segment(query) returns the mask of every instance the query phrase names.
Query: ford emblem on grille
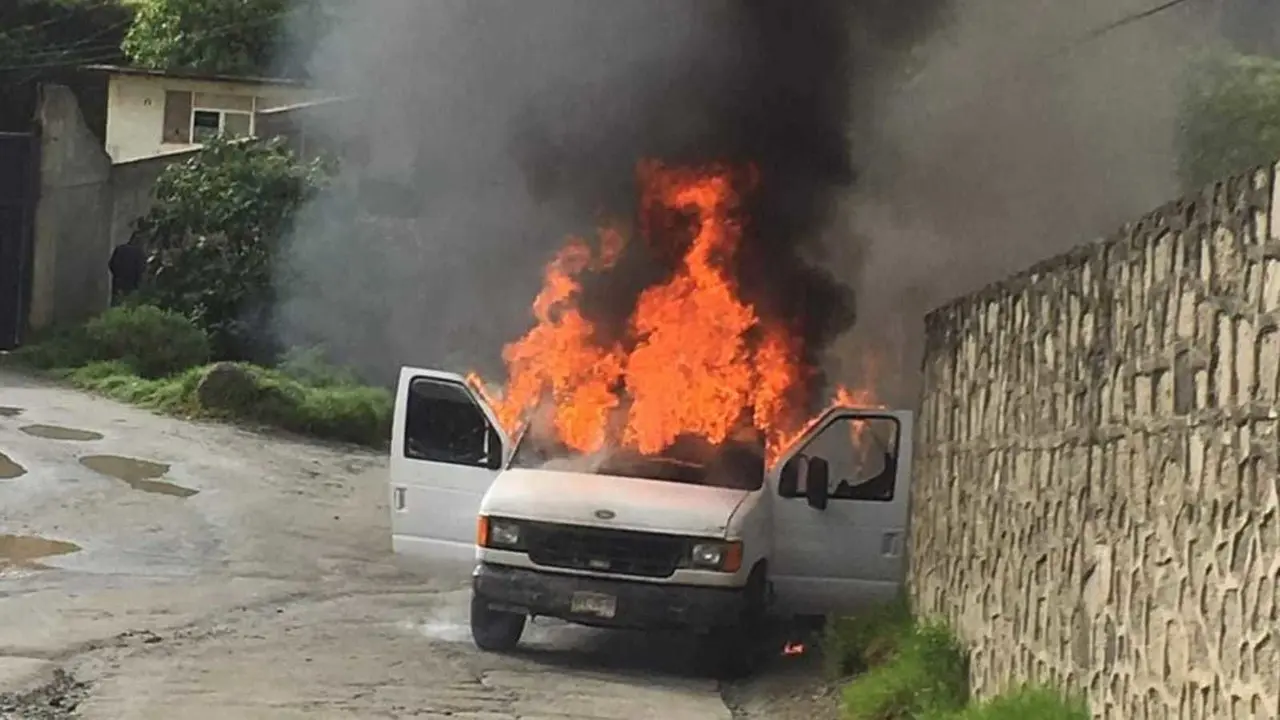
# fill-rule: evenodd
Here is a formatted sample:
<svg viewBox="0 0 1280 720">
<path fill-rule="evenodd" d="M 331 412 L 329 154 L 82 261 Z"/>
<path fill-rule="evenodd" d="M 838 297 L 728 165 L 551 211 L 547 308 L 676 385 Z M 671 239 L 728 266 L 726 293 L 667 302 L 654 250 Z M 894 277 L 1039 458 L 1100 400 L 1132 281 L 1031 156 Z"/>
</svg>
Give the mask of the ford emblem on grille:
<svg viewBox="0 0 1280 720">
<path fill-rule="evenodd" d="M 616 517 L 616 513 L 610 510 L 606 509 L 600 509 L 595 511 L 594 515 L 599 519 L 604 520 L 610 520 Z"/>
</svg>

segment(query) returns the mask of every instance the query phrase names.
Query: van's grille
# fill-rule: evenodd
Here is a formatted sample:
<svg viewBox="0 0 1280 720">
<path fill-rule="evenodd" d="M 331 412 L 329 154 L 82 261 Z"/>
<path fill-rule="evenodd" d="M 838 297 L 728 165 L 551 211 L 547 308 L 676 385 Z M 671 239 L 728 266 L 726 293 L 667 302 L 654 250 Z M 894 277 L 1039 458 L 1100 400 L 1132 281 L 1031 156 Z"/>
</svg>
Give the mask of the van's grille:
<svg viewBox="0 0 1280 720">
<path fill-rule="evenodd" d="M 554 524 L 536 524 L 526 528 L 526 542 L 531 560 L 538 565 L 645 577 L 662 578 L 671 576 L 689 549 L 688 540 L 677 536 L 650 533 Z"/>
</svg>

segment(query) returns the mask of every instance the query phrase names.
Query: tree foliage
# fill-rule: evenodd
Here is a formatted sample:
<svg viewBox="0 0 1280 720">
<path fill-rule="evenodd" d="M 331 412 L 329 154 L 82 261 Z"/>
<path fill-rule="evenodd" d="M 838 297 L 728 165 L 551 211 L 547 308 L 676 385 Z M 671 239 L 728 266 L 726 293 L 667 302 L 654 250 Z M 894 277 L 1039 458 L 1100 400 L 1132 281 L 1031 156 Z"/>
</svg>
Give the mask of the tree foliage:
<svg viewBox="0 0 1280 720">
<path fill-rule="evenodd" d="M 328 183 L 329 168 L 321 161 L 302 163 L 280 142 L 214 140 L 189 161 L 168 166 L 155 183 L 153 209 L 138 222 L 135 238 L 148 251 L 148 278 L 143 290 L 144 300 L 190 317 L 209 334 L 217 359 L 263 359 L 275 350 L 263 339 L 269 336 L 268 322 L 274 302 L 273 267 L 299 207 Z"/>
<path fill-rule="evenodd" d="M 1280 61 L 1261 57 L 1216 55 L 1201 60 L 1191 74 L 1183 100 L 1181 129 L 1178 148 L 1180 173 L 1186 189 L 1193 189 L 1259 165 L 1275 162 L 1280 158 Z"/>
<path fill-rule="evenodd" d="M 168 70 L 184 70 L 235 75 L 263 74 L 270 70 L 278 34 L 290 5 L 289 0 L 136 0 L 136 18 L 124 41 L 124 50 L 133 63 L 145 67 Z"/>
<path fill-rule="evenodd" d="M 95 62 L 115 62 L 122 58 L 120 46 L 132 17 L 132 7 L 120 0 L 9 0 L 0 4 L 0 67 L 33 70 Z"/>
</svg>

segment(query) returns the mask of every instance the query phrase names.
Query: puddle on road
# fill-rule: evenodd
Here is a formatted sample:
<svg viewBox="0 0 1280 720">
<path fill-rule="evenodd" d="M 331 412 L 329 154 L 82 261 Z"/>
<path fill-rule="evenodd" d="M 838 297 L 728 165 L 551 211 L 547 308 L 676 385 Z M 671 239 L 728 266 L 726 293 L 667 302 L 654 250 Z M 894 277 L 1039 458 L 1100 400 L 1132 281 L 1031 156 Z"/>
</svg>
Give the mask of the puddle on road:
<svg viewBox="0 0 1280 720">
<path fill-rule="evenodd" d="M 132 488 L 140 491 L 183 498 L 195 495 L 199 491 L 170 483 L 157 480 L 169 471 L 169 465 L 144 460 L 112 455 L 97 455 L 81 457 L 80 463 L 91 470 L 125 482 Z"/>
<path fill-rule="evenodd" d="M 15 479 L 27 473 L 26 468 L 15 462 L 4 453 L 0 451 L 0 480 L 8 480 Z"/>
<path fill-rule="evenodd" d="M 83 442 L 103 439 L 103 435 L 96 432 L 56 426 L 38 424 L 21 427 L 21 431 L 29 435 L 46 439 Z"/>
<path fill-rule="evenodd" d="M 0 406 L 0 417 L 12 418 L 20 415 L 26 410 L 23 408 L 4 406 Z"/>
<path fill-rule="evenodd" d="M 81 548 L 73 543 L 32 536 L 0 535 L 0 572 L 9 567 L 16 567 L 26 569 L 49 569 L 37 561 L 46 558 L 78 552 Z"/>
</svg>

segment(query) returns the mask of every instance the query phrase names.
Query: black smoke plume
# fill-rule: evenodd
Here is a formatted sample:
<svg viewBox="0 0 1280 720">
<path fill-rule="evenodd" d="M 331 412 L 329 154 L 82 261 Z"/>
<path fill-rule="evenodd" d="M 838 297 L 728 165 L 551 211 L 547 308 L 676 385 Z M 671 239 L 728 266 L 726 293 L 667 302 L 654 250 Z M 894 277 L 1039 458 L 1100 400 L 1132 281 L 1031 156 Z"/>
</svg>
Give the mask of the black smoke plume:
<svg viewBox="0 0 1280 720">
<path fill-rule="evenodd" d="M 371 146 L 365 174 L 388 178 L 400 188 L 397 213 L 414 217 L 416 240 L 407 245 L 347 247 L 324 239 L 333 214 L 318 206 L 301 225 L 292 245 L 290 276 L 308 278 L 312 289 L 291 287 L 281 314 L 282 332 L 344 348 L 341 359 L 374 368 L 403 363 L 491 367 L 503 344 L 523 334 L 542 266 L 569 233 L 590 233 L 599 220 L 636 215 L 635 164 L 646 157 L 683 165 L 722 163 L 758 168 L 761 184 L 749 197 L 746 237 L 735 270 L 741 294 L 764 313 L 792 324 L 812 359 L 855 319 L 851 279 L 824 270 L 821 237 L 858 175 L 853 158 L 861 123 L 871 122 L 879 78 L 938 23 L 944 0 L 433 0 L 390 0 L 347 20 L 318 60 L 316 75 L 338 92 L 360 96 L 366 114 L 334 130 L 363 133 Z M 624 320 L 638 292 L 670 271 L 670 258 L 633 252 L 586 301 L 585 311 L 615 328 Z M 384 340 L 370 339 L 368 318 L 379 314 L 362 296 L 374 295 L 389 318 Z"/>
<path fill-rule="evenodd" d="M 698 166 L 720 163 L 759 170 L 760 184 L 746 197 L 746 232 L 734 271 L 741 295 L 768 317 L 786 322 L 801 339 L 808 364 L 817 369 L 820 352 L 856 320 L 851 278 L 838 277 L 823 268 L 820 241 L 841 193 L 848 193 L 856 178 L 853 156 L 859 100 L 868 112 L 871 95 L 858 93 L 859 69 L 883 71 L 870 66 L 891 48 L 916 37 L 934 20 L 940 2 L 860 3 L 843 0 L 746 0 L 724 3 L 704 3 L 699 23 L 703 42 L 686 50 L 681 62 L 666 66 L 666 77 L 650 78 L 641 90 L 603 86 L 592 102 L 607 106 L 614 92 L 628 98 L 637 110 L 620 125 L 605 122 L 557 139 L 555 111 L 531 112 L 518 120 L 512 145 L 536 198 L 565 198 L 586 211 L 596 208 L 634 211 L 633 168 L 638 158 L 657 158 L 670 165 Z M 668 273 L 679 254 L 644 254 L 633 249 L 603 286 L 590 286 L 585 311 L 604 327 L 621 330 L 639 292 Z M 551 107 L 571 106 L 575 98 L 561 97 Z"/>
</svg>

